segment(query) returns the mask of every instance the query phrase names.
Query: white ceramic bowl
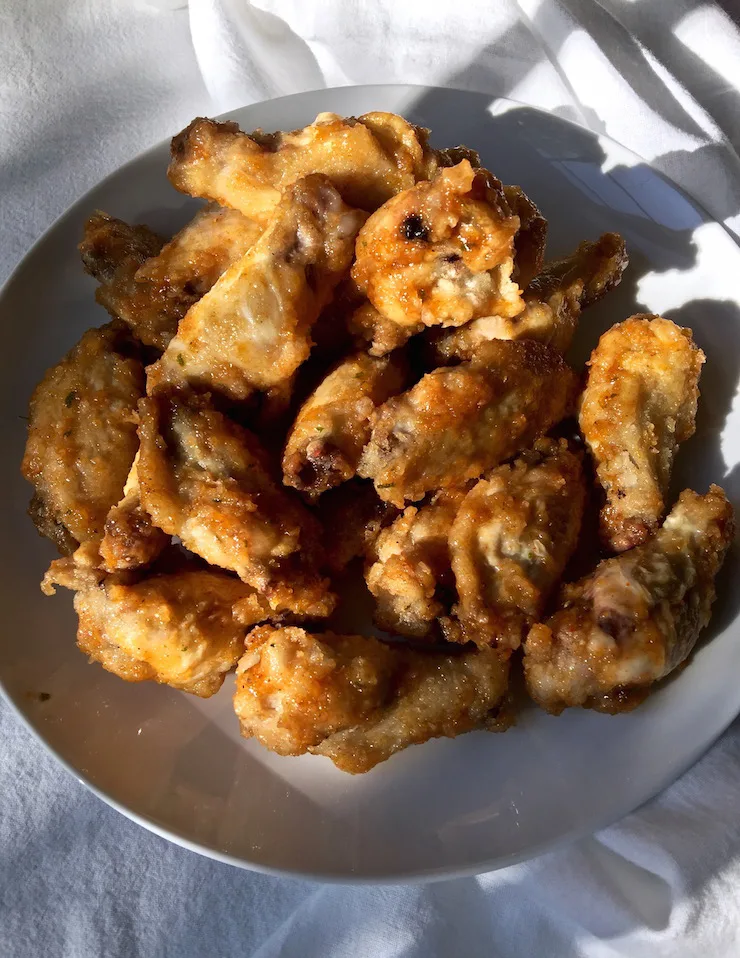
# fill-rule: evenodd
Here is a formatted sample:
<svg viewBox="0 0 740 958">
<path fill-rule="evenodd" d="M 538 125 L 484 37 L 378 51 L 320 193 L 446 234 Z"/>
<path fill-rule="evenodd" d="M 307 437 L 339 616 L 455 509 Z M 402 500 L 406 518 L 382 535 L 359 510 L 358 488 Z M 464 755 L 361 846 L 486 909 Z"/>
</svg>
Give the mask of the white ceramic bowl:
<svg viewBox="0 0 740 958">
<path fill-rule="evenodd" d="M 54 551 L 37 536 L 25 512 L 30 490 L 19 475 L 28 397 L 39 378 L 89 327 L 107 319 L 93 301 L 94 283 L 82 273 L 76 249 L 85 217 L 95 208 L 166 231 L 185 223 L 194 206 L 166 182 L 167 142 L 120 169 L 72 207 L 28 254 L 0 296 L 2 326 L 3 500 L 8 507 L 2 553 L 5 636 L 0 648 L 0 674 L 6 693 L 46 745 L 101 797 L 149 829 L 213 857 L 246 867 L 329 879 L 390 880 L 472 873 L 516 862 L 613 822 L 669 784 L 699 756 L 740 710 L 740 594 L 728 587 L 739 566 L 736 554 L 728 561 L 712 626 L 690 665 L 632 714 L 614 718 L 573 710 L 556 719 L 529 708 L 514 729 L 503 736 L 479 733 L 409 749 L 364 776 L 351 778 L 320 757 L 280 758 L 240 738 L 231 706 L 233 679 L 210 701 L 151 684 L 129 685 L 88 663 L 74 646 L 75 620 L 69 593 L 43 598 L 37 584 Z M 435 145 L 469 144 L 504 182 L 520 183 L 550 219 L 550 255 L 559 255 L 606 230 L 620 231 L 627 240 L 632 262 L 619 289 L 585 315 L 576 345 L 577 360 L 584 359 L 604 328 L 638 310 L 664 312 L 692 330 L 707 355 L 697 434 L 680 452 L 676 489 L 688 483 L 703 492 L 711 481 L 722 482 L 737 503 L 740 429 L 736 398 L 740 366 L 740 252 L 725 232 L 669 182 L 619 145 L 537 110 L 471 93 L 424 88 L 382 86 L 318 91 L 258 104 L 231 114 L 244 128 L 293 129 L 326 110 L 355 115 L 371 110 L 393 110 L 432 128 Z"/>
</svg>

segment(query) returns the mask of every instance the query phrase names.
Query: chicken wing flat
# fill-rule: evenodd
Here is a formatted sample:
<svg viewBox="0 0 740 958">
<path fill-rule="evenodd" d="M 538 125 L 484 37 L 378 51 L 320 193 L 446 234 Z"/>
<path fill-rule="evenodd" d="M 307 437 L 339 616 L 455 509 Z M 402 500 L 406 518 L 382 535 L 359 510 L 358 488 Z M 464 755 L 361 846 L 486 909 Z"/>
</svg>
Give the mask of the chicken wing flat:
<svg viewBox="0 0 740 958">
<path fill-rule="evenodd" d="M 513 649 L 519 647 L 527 629 L 543 613 L 545 604 L 576 547 L 582 520 L 586 489 L 580 455 L 569 450 L 567 442 L 542 439 L 511 464 L 500 466 L 471 489 L 457 510 L 449 535 L 449 553 L 459 600 L 453 616 L 442 623 L 447 640 Z"/>
<path fill-rule="evenodd" d="M 98 276 L 102 281 L 95 298 L 115 317 L 125 321 L 138 341 L 163 351 L 175 333 L 179 322 L 193 304 L 209 291 L 222 274 L 251 248 L 262 233 L 262 228 L 235 210 L 210 206 L 203 209 L 159 252 L 142 261 L 124 261 L 119 268 Z M 89 265 L 94 258 L 90 251 L 105 246 L 104 239 L 106 231 L 116 236 L 126 225 L 103 214 L 95 214 L 86 224 L 86 234 L 81 247 L 83 258 Z"/>
<path fill-rule="evenodd" d="M 477 728 L 497 726 L 498 710 L 508 686 L 508 660 L 494 650 L 476 650 L 456 656 L 391 647 L 373 638 L 329 633 L 313 635 L 298 628 L 273 628 L 268 626 L 255 629 L 249 634 L 245 653 L 238 665 L 234 704 L 244 737 L 256 737 L 264 746 L 284 756 L 311 752 L 329 757 L 343 772 L 364 773 L 402 749 L 440 736 L 452 737 Z"/>
<path fill-rule="evenodd" d="M 521 222 L 509 209 L 501 184 L 485 170 L 475 170 L 464 160 L 458 166 L 441 170 L 431 182 L 423 182 L 393 197 L 369 218 L 357 237 L 357 253 L 351 277 L 381 315 L 404 329 L 407 338 L 427 326 L 460 326 L 477 317 L 498 314 L 511 317 L 524 309 L 519 287 L 512 279 L 514 264 L 514 238 Z M 378 352 L 380 343 L 374 337 L 373 349 Z"/>
<path fill-rule="evenodd" d="M 573 339 L 582 310 L 597 301 L 618 284 L 628 262 L 624 241 L 618 234 L 606 233 L 598 241 L 581 243 L 571 256 L 548 264 L 530 284 L 524 294 L 525 307 L 522 312 L 513 317 L 494 315 L 479 318 L 458 329 L 447 330 L 433 341 L 432 360 L 440 366 L 454 361 L 470 359 L 481 343 L 494 339 L 535 339 L 565 353 Z"/>
<path fill-rule="evenodd" d="M 374 413 L 371 438 L 361 458 L 357 474 L 373 480 L 379 496 L 401 507 L 406 500 L 419 500 L 429 491 L 466 482 L 523 450 L 570 412 L 575 396 L 576 376 L 556 351 L 535 341 L 492 341 L 481 346 L 471 361 L 455 367 L 438 369 L 424 376 L 411 390 L 389 400 Z"/>
<path fill-rule="evenodd" d="M 394 505 L 379 499 L 372 483 L 358 479 L 353 479 L 329 491 L 321 497 L 318 506 L 318 513 L 324 529 L 324 544 L 328 568 L 334 573 L 341 573 L 353 559 L 362 557 L 372 561 L 376 558 L 375 545 L 382 530 L 396 518 L 398 511 Z"/>
<path fill-rule="evenodd" d="M 105 520 L 104 533 L 99 549 L 102 569 L 110 573 L 135 569 L 152 563 L 171 542 L 171 538 L 153 524 L 151 518 L 141 505 L 138 475 L 138 451 L 125 484 L 121 501 L 111 508 Z"/>
<path fill-rule="evenodd" d="M 344 119 L 332 113 L 320 113 L 314 122 L 302 130 L 269 134 L 259 131 L 249 134 L 242 132 L 235 123 L 198 118 L 173 139 L 168 177 L 179 191 L 209 199 L 242 211 L 247 216 L 265 225 L 285 190 L 300 178 L 312 173 L 327 175 L 349 205 L 369 211 L 376 209 L 394 194 L 434 174 L 440 162 L 437 154 L 426 145 L 428 132 L 393 114 L 376 112 L 361 117 Z"/>
<path fill-rule="evenodd" d="M 187 549 L 216 566 L 235 571 L 243 581 L 265 593 L 272 609 L 287 609 L 298 614 L 319 616 L 330 614 L 335 597 L 327 591 L 327 583 L 316 572 L 320 549 L 320 532 L 317 520 L 272 479 L 263 450 L 254 436 L 209 406 L 209 397 L 177 393 L 161 393 L 140 403 L 140 452 L 138 470 L 142 506 L 157 526 L 169 535 L 178 536 Z"/>
<path fill-rule="evenodd" d="M 376 407 L 404 388 L 406 377 L 405 363 L 401 357 L 376 358 L 363 353 L 357 353 L 342 360 L 322 381 L 302 406 L 288 435 L 283 458 L 283 482 L 314 497 L 354 476 L 361 453 L 370 436 L 370 417 Z"/>
<path fill-rule="evenodd" d="M 298 181 L 288 188 L 268 228 L 247 254 L 231 266 L 204 297 L 189 309 L 161 359 L 149 369 L 147 387 L 151 393 L 161 382 L 184 383 L 218 391 L 234 400 L 244 400 L 255 390 L 283 389 L 311 350 L 311 327 L 332 295 L 333 288 L 349 268 L 354 248 L 354 239 L 365 215 L 346 206 L 327 178 L 315 174 Z"/>
<path fill-rule="evenodd" d="M 102 537 L 104 522 L 109 509 L 120 499 L 137 448 L 136 427 L 136 407 L 144 388 L 144 370 L 141 361 L 130 353 L 130 345 L 123 325 L 110 324 L 99 329 L 90 329 L 59 363 L 50 369 L 35 390 L 30 403 L 28 435 L 21 471 L 35 489 L 30 511 L 39 532 L 49 538 L 64 552 L 69 553 L 79 543 Z"/>
<path fill-rule="evenodd" d="M 466 488 L 456 488 L 437 492 L 429 502 L 418 507 L 410 506 L 387 528 L 380 532 L 374 547 L 375 561 L 368 565 L 365 577 L 368 588 L 375 598 L 375 622 L 382 630 L 423 639 L 432 635 L 436 619 L 449 611 L 454 593 L 454 578 L 451 571 L 448 537 L 459 508 L 466 496 Z"/>
<path fill-rule="evenodd" d="M 75 590 L 75 606 L 79 619 L 77 642 L 81 650 L 107 670 L 130 682 L 151 680 L 207 698 L 219 690 L 226 674 L 234 667 L 242 654 L 247 626 L 267 618 L 271 612 L 265 600 L 237 578 L 216 570 L 186 569 L 171 573 L 155 574 L 132 584 L 126 584 L 114 576 L 103 576 L 76 566 L 71 558 L 55 561 L 45 580 L 45 591 L 53 593 L 56 583 Z M 244 609 L 246 599 L 254 610 L 251 624 L 235 619 L 233 609 L 237 603 Z"/>
<path fill-rule="evenodd" d="M 686 659 L 709 620 L 715 595 L 714 581 L 734 534 L 733 511 L 722 489 L 713 485 L 705 496 L 684 490 L 662 527 L 641 546 L 601 563 L 591 575 L 565 588 L 563 606 L 544 624 L 534 625 L 525 642 L 525 673 L 529 695 L 546 710 L 557 715 L 568 706 L 581 706 L 614 713 L 634 708 L 648 693 L 651 685 L 668 674 Z"/>
<path fill-rule="evenodd" d="M 640 544 L 656 529 L 665 512 L 665 497 L 678 444 L 693 436 L 699 391 L 697 386 L 705 354 L 693 343 L 690 330 L 680 328 L 670 321 L 657 316 L 637 315 L 613 327 L 602 336 L 590 359 L 587 385 L 582 397 L 579 419 L 581 430 L 595 462 L 597 477 L 604 490 L 606 501 L 600 518 L 602 541 L 611 552 L 621 552 Z"/>
</svg>

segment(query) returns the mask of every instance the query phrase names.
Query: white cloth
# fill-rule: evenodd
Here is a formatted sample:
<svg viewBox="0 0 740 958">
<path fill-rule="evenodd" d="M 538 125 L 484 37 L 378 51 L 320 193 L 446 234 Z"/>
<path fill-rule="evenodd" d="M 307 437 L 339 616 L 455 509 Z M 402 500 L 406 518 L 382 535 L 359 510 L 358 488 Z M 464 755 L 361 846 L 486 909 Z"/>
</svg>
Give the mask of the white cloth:
<svg viewBox="0 0 740 958">
<path fill-rule="evenodd" d="M 505 95 L 573 117 L 620 140 L 680 183 L 737 234 L 740 227 L 740 32 L 718 5 L 690 0 L 496 0 L 270 0 L 190 0 L 189 8 L 178 0 L 36 0 L 32 5 L 0 0 L 0 278 L 4 278 L 26 248 L 72 200 L 120 163 L 183 125 L 195 114 L 211 114 L 254 100 L 310 88 L 360 82 L 419 82 L 471 88 Z M 734 958 L 740 951 L 740 721 L 698 765 L 658 799 L 603 833 L 532 862 L 480 877 L 425 886 L 341 887 L 266 877 L 223 866 L 164 842 L 113 812 L 58 766 L 2 704 L 0 710 L 0 953 L 15 958 L 127 958 L 131 956 L 295 958 L 436 958 L 488 956 Z"/>
</svg>

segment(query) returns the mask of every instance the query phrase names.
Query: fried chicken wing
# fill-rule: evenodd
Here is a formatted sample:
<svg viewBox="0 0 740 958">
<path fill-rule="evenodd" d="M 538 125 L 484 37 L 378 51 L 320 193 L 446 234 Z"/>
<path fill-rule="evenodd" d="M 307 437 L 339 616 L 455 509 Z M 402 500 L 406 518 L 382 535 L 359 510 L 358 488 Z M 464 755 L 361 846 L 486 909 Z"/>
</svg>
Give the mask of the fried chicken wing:
<svg viewBox="0 0 740 958">
<path fill-rule="evenodd" d="M 209 397 L 172 392 L 140 401 L 140 450 L 138 468 L 141 502 L 156 525 L 169 535 L 178 536 L 187 549 L 214 565 L 235 571 L 243 581 L 265 593 L 273 610 L 287 609 L 301 615 L 328 615 L 335 600 L 316 570 L 320 552 L 320 532 L 317 520 L 271 478 L 265 453 L 254 436 L 209 406 Z"/>
<path fill-rule="evenodd" d="M 268 603 L 239 579 L 215 570 L 185 568 L 173 573 L 155 574 L 132 584 L 113 576 L 100 577 L 97 573 L 76 567 L 71 557 L 54 563 L 45 581 L 46 592 L 53 592 L 55 583 L 76 590 L 75 606 L 79 619 L 77 642 L 81 650 L 107 670 L 130 682 L 151 680 L 207 698 L 219 690 L 226 674 L 234 667 L 242 654 L 247 627 L 270 616 Z M 251 622 L 246 621 L 243 612 L 238 622 L 232 613 L 235 605 L 245 608 L 245 600 L 251 603 L 254 611 Z"/>
<path fill-rule="evenodd" d="M 380 499 L 371 482 L 354 478 L 329 491 L 320 498 L 318 505 L 318 514 L 325 532 L 324 541 L 328 568 L 334 573 L 341 573 L 353 559 L 361 557 L 372 559 L 376 558 L 375 545 L 382 530 L 396 518 L 398 511 L 393 505 Z"/>
<path fill-rule="evenodd" d="M 437 492 L 429 502 L 418 507 L 410 506 L 387 528 L 380 532 L 374 547 L 375 561 L 368 565 L 365 577 L 368 588 L 375 598 L 375 622 L 382 630 L 423 639 L 431 634 L 436 618 L 449 612 L 454 592 L 454 578 L 451 570 L 448 537 L 459 508 L 466 496 L 466 488 L 455 488 Z"/>
<path fill-rule="evenodd" d="M 457 166 L 442 170 L 431 182 L 422 182 L 392 198 L 370 217 L 358 234 L 356 259 L 352 269 L 352 278 L 382 316 L 403 328 L 406 338 L 428 326 L 460 326 L 477 317 L 491 315 L 514 316 L 524 308 L 518 285 L 512 279 L 515 236 L 521 222 L 509 209 L 501 184 L 485 170 L 474 170 L 466 160 Z M 379 337 L 373 339 L 373 351 L 380 351 Z"/>
<path fill-rule="evenodd" d="M 547 221 L 534 203 L 518 185 L 505 185 L 503 189 L 510 210 L 519 220 L 519 227 L 514 240 L 515 254 L 514 269 L 511 277 L 522 289 L 526 288 L 532 280 L 543 268 L 547 237 Z"/>
<path fill-rule="evenodd" d="M 456 656 L 387 646 L 376 639 L 354 635 L 310 634 L 299 628 L 274 628 L 268 626 L 255 628 L 248 637 L 246 651 L 237 668 L 237 690 L 233 702 L 244 737 L 256 737 L 264 746 L 284 756 L 310 752 L 327 756 L 344 772 L 364 773 L 402 749 L 438 737 L 452 737 L 487 725 L 496 728 L 498 710 L 508 688 L 508 660 L 494 650 L 477 650 Z"/>
<path fill-rule="evenodd" d="M 85 222 L 83 239 L 78 247 L 85 271 L 105 286 L 122 281 L 124 277 L 130 279 L 148 258 L 157 256 L 165 244 L 165 240 L 144 225 L 132 226 L 101 211 L 95 211 Z"/>
<path fill-rule="evenodd" d="M 146 345 L 163 351 L 175 333 L 179 322 L 191 306 L 207 293 L 223 273 L 252 247 L 262 232 L 262 228 L 235 210 L 209 206 L 202 209 L 160 252 L 152 252 L 148 259 L 121 263 L 120 268 L 104 273 L 94 272 L 103 283 L 96 293 L 96 299 L 115 317 L 124 321 L 137 339 Z M 81 247 L 83 258 L 89 265 L 93 257 L 90 250 L 104 248 L 106 231 L 116 236 L 126 225 L 104 214 L 95 214 L 86 225 L 86 234 Z"/>
<path fill-rule="evenodd" d="M 348 204 L 372 212 L 394 194 L 433 174 L 439 163 L 436 153 L 428 147 L 426 131 L 393 114 L 377 112 L 346 120 L 332 113 L 321 113 L 310 126 L 295 132 L 266 134 L 259 130 L 249 134 L 241 132 L 235 123 L 198 118 L 173 139 L 168 177 L 179 191 L 210 199 L 242 211 L 247 216 L 265 224 L 287 188 L 300 178 L 312 173 L 327 175 Z"/>
<path fill-rule="evenodd" d="M 466 482 L 526 448 L 568 414 L 575 396 L 576 376 L 556 351 L 535 341 L 495 341 L 483 344 L 470 362 L 454 367 L 438 369 L 424 376 L 411 390 L 389 400 L 374 413 L 371 438 L 362 455 L 357 474 L 373 480 L 379 496 L 401 507 L 406 499 L 419 500 L 429 491 Z"/>
<path fill-rule="evenodd" d="M 580 456 L 569 450 L 567 442 L 542 439 L 513 463 L 500 466 L 474 486 L 458 508 L 449 535 L 449 554 L 459 601 L 452 616 L 442 623 L 447 640 L 514 649 L 519 647 L 527 628 L 544 612 L 544 604 L 559 580 L 578 540 L 585 501 L 585 483 Z"/>
<path fill-rule="evenodd" d="M 534 625 L 526 640 L 524 661 L 527 687 L 531 697 L 547 711 L 557 714 L 568 706 L 583 706 L 611 713 L 633 709 L 648 693 L 651 685 L 667 675 L 687 658 L 710 617 L 715 594 L 714 582 L 734 534 L 733 511 L 722 489 L 714 485 L 704 497 L 690 490 L 684 491 L 661 528 L 642 545 L 600 564 L 591 575 L 565 588 L 562 607 L 544 624 Z"/>
<path fill-rule="evenodd" d="M 104 570 L 111 573 L 139 568 L 150 564 L 156 559 L 170 542 L 171 538 L 155 526 L 141 505 L 138 475 L 138 461 L 139 455 L 138 451 L 125 484 L 121 501 L 111 508 L 105 520 L 104 535 L 99 547 L 101 566 Z"/>
<path fill-rule="evenodd" d="M 110 508 L 119 500 L 137 448 L 136 427 L 136 405 L 144 389 L 144 371 L 141 361 L 133 355 L 123 326 L 113 323 L 98 329 L 90 329 L 59 363 L 50 369 L 35 390 L 30 402 L 28 436 L 21 471 L 35 489 L 30 511 L 39 532 L 49 538 L 64 552 L 69 553 L 79 543 L 102 537 L 105 518 Z"/>
<path fill-rule="evenodd" d="M 444 331 L 432 341 L 432 362 L 442 365 L 458 360 L 470 359 L 481 343 L 494 339 L 534 339 L 548 344 L 563 354 L 567 350 L 575 333 L 582 310 L 600 299 L 619 283 L 628 261 L 624 240 L 617 234 L 607 232 L 598 241 L 581 243 L 571 256 L 548 264 L 530 284 L 524 294 L 525 309 L 514 317 L 494 315 L 479 318 L 458 329 Z"/>
<path fill-rule="evenodd" d="M 149 369 L 147 387 L 150 394 L 163 382 L 184 383 L 221 392 L 233 400 L 244 400 L 255 390 L 284 389 L 312 348 L 310 330 L 351 261 L 355 237 L 365 215 L 346 206 L 327 178 L 315 174 L 298 181 L 288 188 L 266 231 L 248 253 L 229 268 L 204 297 L 191 307 L 159 362 Z"/>
<path fill-rule="evenodd" d="M 406 376 L 405 363 L 401 357 L 374 358 L 363 353 L 356 353 L 342 360 L 322 381 L 302 406 L 288 435 L 283 458 L 283 483 L 315 497 L 355 475 L 361 453 L 370 436 L 370 416 L 377 406 L 404 388 Z"/>
<path fill-rule="evenodd" d="M 614 552 L 621 552 L 640 544 L 656 529 L 665 512 L 665 497 L 678 444 L 693 436 L 699 391 L 698 382 L 705 354 L 693 343 L 691 331 L 658 316 L 637 315 L 613 327 L 602 336 L 590 359 L 587 385 L 582 397 L 579 420 L 581 429 L 595 463 L 598 480 L 605 492 L 606 502 L 601 513 L 601 535 L 605 547 Z"/>
</svg>

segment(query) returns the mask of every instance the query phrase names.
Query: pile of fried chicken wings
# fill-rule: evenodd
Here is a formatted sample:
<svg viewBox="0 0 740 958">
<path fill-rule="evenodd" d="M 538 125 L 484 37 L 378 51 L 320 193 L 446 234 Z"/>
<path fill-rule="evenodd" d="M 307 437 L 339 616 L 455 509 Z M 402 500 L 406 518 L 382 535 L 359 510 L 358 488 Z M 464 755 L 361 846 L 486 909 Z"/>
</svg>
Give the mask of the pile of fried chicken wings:
<svg viewBox="0 0 740 958">
<path fill-rule="evenodd" d="M 583 312 L 617 285 L 627 264 L 626 244 L 614 232 L 583 242 L 565 259 L 545 261 L 546 221 L 520 187 L 502 185 L 468 148 L 432 149 L 427 132 L 390 113 L 371 113 L 356 119 L 323 114 L 301 131 L 245 134 L 233 123 L 198 118 L 173 139 L 168 179 L 178 190 L 206 201 L 193 220 L 169 240 L 98 211 L 90 215 L 80 247 L 83 267 L 97 281 L 96 300 L 111 314 L 109 323 L 89 330 L 39 384 L 31 400 L 23 474 L 35 488 L 29 514 L 60 552 L 41 583 L 48 594 L 59 584 L 74 591 L 80 650 L 127 681 L 153 680 L 201 696 L 213 695 L 236 668 L 234 707 L 243 733 L 282 755 L 320 754 L 348 772 L 364 772 L 410 744 L 477 729 L 504 730 L 514 722 L 518 705 L 509 687 L 517 669 L 532 700 L 553 714 L 575 705 L 613 713 L 635 707 L 657 682 L 687 659 L 710 616 L 717 574 L 733 536 L 733 510 L 719 486 L 666 501 L 676 450 L 694 431 L 703 354 L 688 331 L 657 315 L 622 317 L 597 343 L 584 375 L 565 360 Z M 382 636 L 336 634 L 330 629 L 348 567 L 361 565 Z M 602 554 L 586 555 L 590 524 L 597 524 Z M 573 582 L 574 555 L 592 571 Z"/>
</svg>

